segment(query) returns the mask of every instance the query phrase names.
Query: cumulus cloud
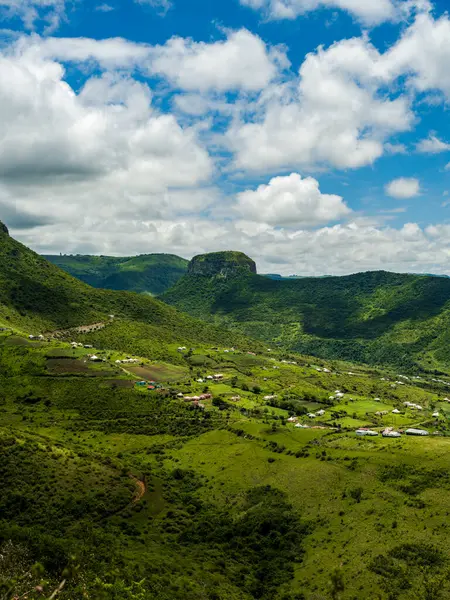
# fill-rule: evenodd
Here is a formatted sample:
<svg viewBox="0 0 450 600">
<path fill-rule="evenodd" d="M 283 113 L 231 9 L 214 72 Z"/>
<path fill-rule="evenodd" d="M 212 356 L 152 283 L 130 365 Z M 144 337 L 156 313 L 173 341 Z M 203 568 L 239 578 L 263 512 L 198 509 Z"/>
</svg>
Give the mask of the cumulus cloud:
<svg viewBox="0 0 450 600">
<path fill-rule="evenodd" d="M 393 198 L 402 199 L 410 198 L 414 197 L 418 195 L 420 191 L 420 183 L 418 179 L 414 178 L 402 178 L 404 177 L 393 180 L 386 187 L 386 193 Z"/>
<path fill-rule="evenodd" d="M 85 231 L 90 231 L 104 221 L 125 218 L 129 220 L 160 219 L 200 211 L 208 207 L 214 196 L 203 188 L 212 175 L 213 165 L 210 156 L 197 139 L 196 129 L 182 128 L 173 115 L 161 113 L 152 106 L 152 93 L 148 86 L 123 75 L 107 73 L 99 77 L 90 77 L 77 94 L 64 79 L 64 70 L 58 62 L 26 54 L 0 56 L 0 111 L 3 117 L 0 123 L 0 212 L 12 213 L 4 208 L 15 205 L 18 215 L 26 215 L 29 223 L 56 222 L 71 236 L 73 224 Z"/>
<path fill-rule="evenodd" d="M 383 154 L 385 140 L 395 133 L 408 130 L 412 126 L 413 118 L 408 99 L 402 96 L 392 99 L 381 91 L 391 79 L 382 54 L 365 38 L 356 38 L 335 43 L 328 49 L 319 48 L 316 52 L 308 55 L 300 68 L 298 81 L 289 86 L 277 87 L 273 94 L 265 93 L 254 115 L 234 122 L 227 134 L 228 144 L 236 154 L 236 168 L 258 171 L 266 169 L 287 168 L 325 164 L 341 168 L 357 168 L 372 163 Z"/>
<path fill-rule="evenodd" d="M 269 185 L 261 185 L 255 190 L 247 190 L 238 194 L 236 209 L 243 219 L 251 221 L 265 223 L 275 226 L 313 226 L 337 220 L 348 215 L 351 211 L 340 196 L 320 193 L 318 181 L 312 177 L 302 178 L 298 173 L 294 173 L 285 177 L 276 177 L 270 180 Z"/>
<path fill-rule="evenodd" d="M 422 140 L 416 144 L 416 148 L 418 152 L 423 153 L 431 154 L 435 154 L 443 152 L 450 150 L 450 144 L 444 142 L 435 136 L 430 134 L 429 138 Z"/>
<path fill-rule="evenodd" d="M 278 49 L 269 50 L 260 38 L 245 29 L 229 33 L 226 40 L 212 43 L 196 42 L 190 39 L 175 37 L 162 46 L 155 47 L 152 52 L 149 68 L 150 72 L 164 76 L 176 87 L 191 91 L 195 90 L 206 91 L 212 89 L 221 91 L 239 89 L 258 91 L 265 87 L 277 75 L 277 65 L 287 66 L 288 62 L 284 52 Z"/>
<path fill-rule="evenodd" d="M 419 0 L 419 2 L 412 2 L 408 0 L 380 0 L 374 1 L 362 0 L 240 0 L 241 4 L 262 12 L 271 19 L 294 19 L 300 15 L 322 8 L 339 9 L 349 12 L 353 16 L 367 25 L 376 25 L 386 21 L 398 20 L 413 10 L 417 9 L 426 10 L 430 7 L 428 0 Z"/>
<path fill-rule="evenodd" d="M 436 20 L 430 14 L 424 13 L 418 15 L 413 24 L 405 30 L 398 42 L 390 49 L 385 58 L 392 75 L 397 76 L 407 74 L 410 85 L 420 92 L 433 91 L 441 91 L 448 100 L 450 96 L 450 73 L 448 67 L 450 56 L 450 20 L 447 12 L 440 18 Z"/>
</svg>

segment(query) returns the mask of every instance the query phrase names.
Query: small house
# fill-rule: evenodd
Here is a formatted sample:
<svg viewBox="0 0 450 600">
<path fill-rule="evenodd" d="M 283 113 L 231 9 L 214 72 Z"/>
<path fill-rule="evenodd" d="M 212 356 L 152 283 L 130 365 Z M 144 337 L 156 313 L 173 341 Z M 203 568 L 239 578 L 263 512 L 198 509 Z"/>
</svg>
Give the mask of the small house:
<svg viewBox="0 0 450 600">
<path fill-rule="evenodd" d="M 414 428 L 410 428 L 405 431 L 406 435 L 415 436 L 428 436 L 429 434 L 429 432 L 425 430 L 416 429 Z"/>
<path fill-rule="evenodd" d="M 387 428 L 382 432 L 382 436 L 388 438 L 399 438 L 401 437 L 401 433 L 398 432 L 393 430 L 392 428 Z"/>
<path fill-rule="evenodd" d="M 378 436 L 378 432 L 365 428 L 361 428 L 355 431 L 356 435 L 363 436 Z"/>
</svg>

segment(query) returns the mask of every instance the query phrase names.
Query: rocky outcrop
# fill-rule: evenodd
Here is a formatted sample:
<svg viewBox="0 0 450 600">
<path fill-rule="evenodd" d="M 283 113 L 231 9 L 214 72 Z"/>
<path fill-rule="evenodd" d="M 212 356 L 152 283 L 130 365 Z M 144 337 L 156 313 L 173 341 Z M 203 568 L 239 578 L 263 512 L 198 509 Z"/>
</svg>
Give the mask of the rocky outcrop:
<svg viewBox="0 0 450 600">
<path fill-rule="evenodd" d="M 235 276 L 245 274 L 256 274 L 257 271 L 255 262 L 242 252 L 226 251 L 222 252 L 218 252 L 195 256 L 188 265 L 188 275 L 229 278 Z"/>
</svg>

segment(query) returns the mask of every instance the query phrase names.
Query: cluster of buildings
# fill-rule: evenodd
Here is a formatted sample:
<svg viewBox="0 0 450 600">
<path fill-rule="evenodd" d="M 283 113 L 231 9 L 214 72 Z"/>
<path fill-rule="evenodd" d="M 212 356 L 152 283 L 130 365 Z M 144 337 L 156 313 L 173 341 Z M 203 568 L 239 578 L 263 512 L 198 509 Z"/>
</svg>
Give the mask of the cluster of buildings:
<svg viewBox="0 0 450 600">
<path fill-rule="evenodd" d="M 396 431 L 392 428 L 386 428 L 381 435 L 388 438 L 397 438 L 401 437 L 404 432 L 406 435 L 415 436 L 428 436 L 429 432 L 425 430 L 412 428 L 407 429 L 403 432 Z M 380 434 L 376 431 L 372 430 L 368 428 L 359 428 L 355 433 L 360 436 L 377 436 Z"/>
<path fill-rule="evenodd" d="M 116 364 L 136 364 L 142 362 L 138 359 L 132 358 L 127 357 L 126 359 L 118 360 L 115 361 Z"/>
<path fill-rule="evenodd" d="M 405 403 L 404 401 L 404 406 L 412 410 L 416 410 L 421 411 L 423 410 L 423 407 L 420 405 L 406 401 Z"/>
</svg>

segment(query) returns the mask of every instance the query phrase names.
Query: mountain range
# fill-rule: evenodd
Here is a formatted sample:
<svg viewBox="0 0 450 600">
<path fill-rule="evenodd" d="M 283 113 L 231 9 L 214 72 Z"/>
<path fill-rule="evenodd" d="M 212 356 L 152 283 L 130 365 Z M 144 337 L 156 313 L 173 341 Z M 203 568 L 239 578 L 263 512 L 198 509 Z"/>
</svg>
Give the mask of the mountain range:
<svg viewBox="0 0 450 600">
<path fill-rule="evenodd" d="M 450 359 L 447 333 L 450 323 L 450 282 L 449 278 L 429 275 L 399 274 L 382 271 L 361 273 L 340 277 L 283 277 L 276 275 L 257 275 L 255 262 L 238 252 L 220 252 L 196 257 L 190 262 L 172 255 L 157 254 L 128 258 L 77 256 L 52 256 L 47 258 L 75 276 L 96 287 L 114 288 L 158 294 L 161 300 L 196 318 L 287 349 L 328 359 L 341 359 L 372 364 L 394 364 L 408 368 L 418 366 L 437 370 Z"/>
<path fill-rule="evenodd" d="M 190 270 L 169 290 L 161 296 L 162 300 L 194 316 L 248 335 L 295 351 L 330 359 L 336 358 L 373 364 L 389 363 L 410 368 L 418 363 L 432 369 L 449 360 L 450 292 L 450 280 L 446 278 L 392 273 L 383 271 L 360 273 L 348 276 L 275 280 L 257 274 L 251 269 L 245 270 L 239 268 L 225 276 L 211 266 L 217 261 L 214 254 L 196 258 L 192 262 L 209 265 L 207 269 Z"/>
</svg>

